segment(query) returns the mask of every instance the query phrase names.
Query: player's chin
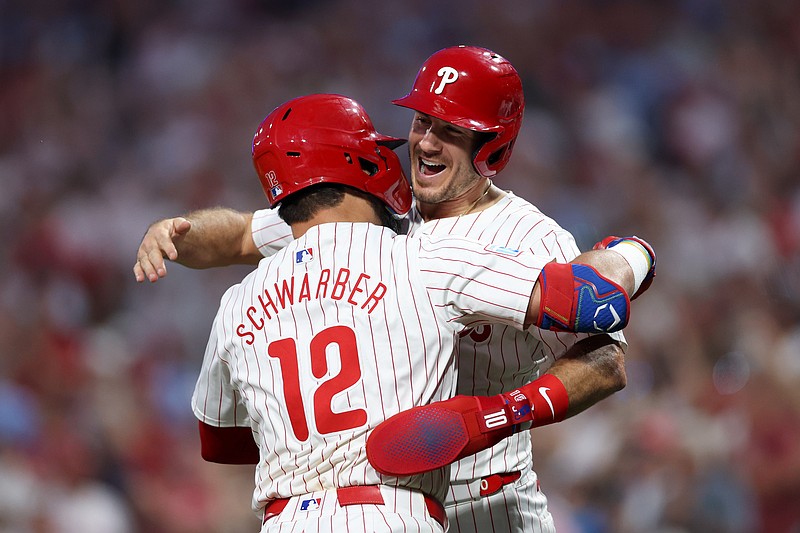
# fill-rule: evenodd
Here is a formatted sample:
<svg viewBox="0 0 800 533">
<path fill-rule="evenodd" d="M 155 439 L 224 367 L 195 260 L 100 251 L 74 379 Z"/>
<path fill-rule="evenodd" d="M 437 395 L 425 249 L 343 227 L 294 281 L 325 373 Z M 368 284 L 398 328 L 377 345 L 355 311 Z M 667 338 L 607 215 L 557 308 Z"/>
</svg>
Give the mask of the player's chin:
<svg viewBox="0 0 800 533">
<path fill-rule="evenodd" d="M 430 203 L 431 204 L 438 204 L 442 199 L 441 188 L 430 183 L 414 180 L 412 183 L 412 188 L 415 200 L 424 204 Z"/>
</svg>

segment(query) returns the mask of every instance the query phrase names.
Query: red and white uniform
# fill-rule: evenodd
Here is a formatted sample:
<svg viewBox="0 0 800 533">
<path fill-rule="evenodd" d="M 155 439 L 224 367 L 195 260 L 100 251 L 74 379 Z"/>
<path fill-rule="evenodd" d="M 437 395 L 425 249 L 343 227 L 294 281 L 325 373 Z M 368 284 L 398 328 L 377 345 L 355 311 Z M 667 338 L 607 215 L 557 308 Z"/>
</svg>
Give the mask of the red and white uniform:
<svg viewBox="0 0 800 533">
<path fill-rule="evenodd" d="M 308 496 L 338 487 L 382 484 L 419 490 L 444 501 L 449 476 L 445 469 L 413 477 L 397 478 L 381 476 L 368 463 L 364 447 L 370 430 L 383 420 L 403 410 L 452 397 L 456 391 L 456 349 L 462 330 L 488 321 L 514 331 L 522 328 L 533 285 L 550 257 L 504 250 L 449 236 L 398 237 L 389 229 L 364 223 L 334 223 L 317 226 L 260 263 L 257 269 L 223 295 L 213 326 L 192 402 L 194 413 L 204 423 L 219 427 L 250 426 L 261 451 L 252 506 L 258 511 L 271 499 Z M 328 506 L 332 516 L 322 516 L 324 506 L 314 499 L 314 505 L 292 508 L 293 520 L 336 521 L 336 506 Z M 380 521 L 386 531 L 409 526 L 398 516 Z M 442 530 L 428 516 L 430 531 Z M 415 523 L 425 521 L 424 506 Z"/>
<path fill-rule="evenodd" d="M 555 528 L 536 475 L 532 468 L 532 451 L 529 432 L 521 432 L 484 451 L 453 464 L 451 468 L 451 484 L 445 503 L 451 531 L 483 533 L 490 532 L 553 532 Z M 500 324 L 486 324 L 464 331 L 457 346 L 459 357 L 457 393 L 469 395 L 492 395 L 511 390 L 539 377 L 575 343 L 588 334 L 561 333 L 533 328 L 526 332 Z M 419 236 L 423 234 L 461 236 L 487 243 L 528 251 L 566 263 L 580 253 L 573 236 L 527 201 L 507 191 L 506 196 L 488 209 L 464 216 L 434 220 L 424 223 L 413 208 L 408 217 L 408 235 Z M 269 210 L 257 211 L 252 225 L 254 241 L 266 256 L 287 242 L 279 237 L 287 229 L 274 222 L 278 215 Z M 502 479 L 512 481 L 504 486 L 496 474 L 513 474 Z M 624 343 L 622 332 L 611 335 Z M 485 493 L 499 489 L 486 497 L 481 494 L 482 484 Z"/>
</svg>

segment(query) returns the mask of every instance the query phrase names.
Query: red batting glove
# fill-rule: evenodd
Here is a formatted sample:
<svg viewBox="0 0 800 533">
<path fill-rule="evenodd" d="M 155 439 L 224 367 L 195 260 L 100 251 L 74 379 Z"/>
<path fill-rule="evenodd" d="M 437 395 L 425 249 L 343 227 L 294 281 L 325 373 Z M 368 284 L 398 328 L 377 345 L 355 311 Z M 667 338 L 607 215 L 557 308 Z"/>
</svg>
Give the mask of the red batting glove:
<svg viewBox="0 0 800 533">
<path fill-rule="evenodd" d="M 594 245 L 593 250 L 611 249 L 618 244 L 624 241 L 630 241 L 636 243 L 642 247 L 644 252 L 649 256 L 650 267 L 645 277 L 637 291 L 630 298 L 631 301 L 646 291 L 650 286 L 656 274 L 656 255 L 652 246 L 644 240 L 636 236 L 621 237 L 613 236 L 608 236 Z"/>
</svg>

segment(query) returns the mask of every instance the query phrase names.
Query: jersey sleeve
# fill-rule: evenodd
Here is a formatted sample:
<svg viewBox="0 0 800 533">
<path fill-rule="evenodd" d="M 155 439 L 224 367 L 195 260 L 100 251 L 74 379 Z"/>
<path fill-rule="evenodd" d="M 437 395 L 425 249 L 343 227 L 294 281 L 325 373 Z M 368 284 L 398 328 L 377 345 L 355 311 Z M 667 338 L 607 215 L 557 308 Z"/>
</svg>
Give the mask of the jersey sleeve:
<svg viewBox="0 0 800 533">
<path fill-rule="evenodd" d="M 262 209 L 254 212 L 251 225 L 251 229 L 253 240 L 261 254 L 265 257 L 269 257 L 284 247 L 294 239 L 290 227 L 279 217 L 277 209 Z"/>
<path fill-rule="evenodd" d="M 232 385 L 230 367 L 233 363 L 232 355 L 222 343 L 223 338 L 220 334 L 221 315 L 219 312 L 214 321 L 200 372 L 191 401 L 192 409 L 196 417 L 203 423 L 217 427 L 246 427 L 250 425 L 249 417 L 241 395 L 237 389 Z"/>
<path fill-rule="evenodd" d="M 535 255 L 527 251 L 519 251 L 500 246 L 483 244 L 455 237 L 435 237 L 426 235 L 420 238 L 419 269 L 424 284 L 435 306 L 447 316 L 448 322 L 455 322 L 467 327 L 486 322 L 504 323 L 522 331 L 533 287 L 543 268 L 553 258 Z"/>
<path fill-rule="evenodd" d="M 531 252 L 537 255 L 547 255 L 559 262 L 565 263 L 571 261 L 581 253 L 572 234 L 554 223 L 552 230 L 539 240 L 533 243 L 530 249 Z"/>
</svg>

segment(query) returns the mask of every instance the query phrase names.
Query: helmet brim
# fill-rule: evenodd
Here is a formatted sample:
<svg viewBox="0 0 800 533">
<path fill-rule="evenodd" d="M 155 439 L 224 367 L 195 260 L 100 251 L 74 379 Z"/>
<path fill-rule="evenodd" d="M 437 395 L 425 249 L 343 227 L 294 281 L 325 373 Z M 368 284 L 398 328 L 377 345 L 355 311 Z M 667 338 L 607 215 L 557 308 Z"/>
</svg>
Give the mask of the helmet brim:
<svg viewBox="0 0 800 533">
<path fill-rule="evenodd" d="M 428 98 L 417 97 L 415 90 L 411 93 L 401 98 L 391 101 L 395 105 L 407 108 L 439 119 L 459 127 L 470 130 L 485 133 L 497 132 L 503 129 L 502 126 L 487 123 L 469 118 L 469 111 L 452 102 L 447 102 L 447 110 L 443 110 L 432 109 Z"/>
<path fill-rule="evenodd" d="M 401 146 L 407 142 L 407 139 L 397 138 L 380 134 L 375 134 L 374 139 L 376 143 L 382 146 L 385 146 L 393 150 Z"/>
</svg>

